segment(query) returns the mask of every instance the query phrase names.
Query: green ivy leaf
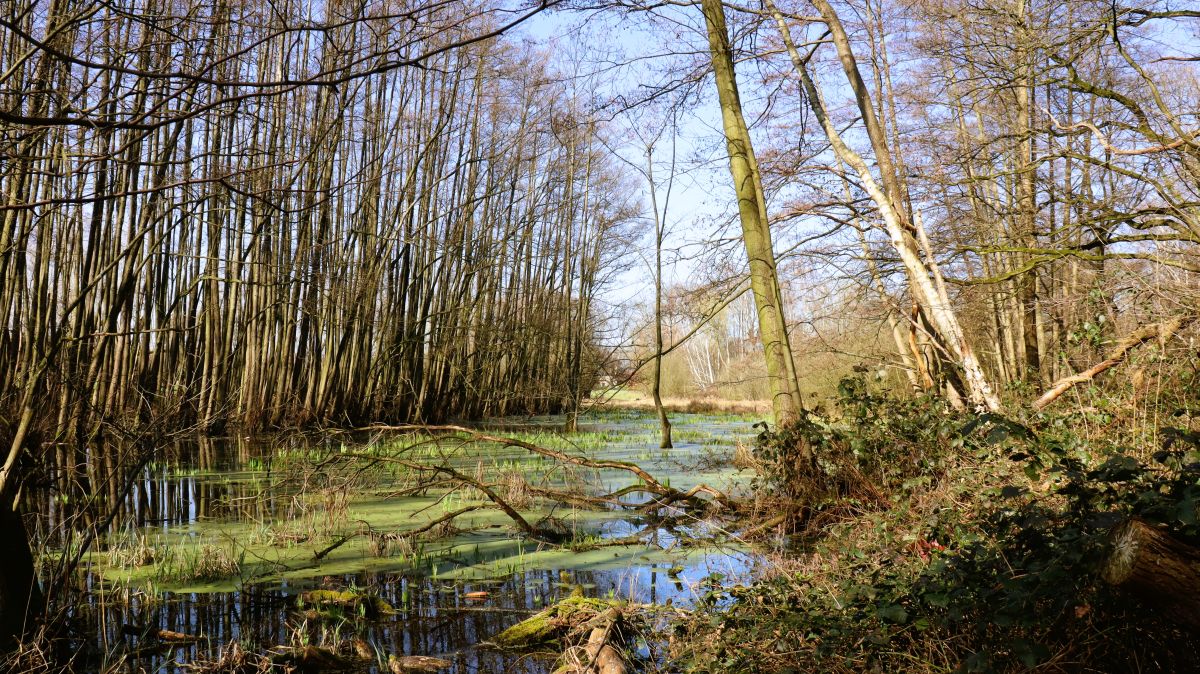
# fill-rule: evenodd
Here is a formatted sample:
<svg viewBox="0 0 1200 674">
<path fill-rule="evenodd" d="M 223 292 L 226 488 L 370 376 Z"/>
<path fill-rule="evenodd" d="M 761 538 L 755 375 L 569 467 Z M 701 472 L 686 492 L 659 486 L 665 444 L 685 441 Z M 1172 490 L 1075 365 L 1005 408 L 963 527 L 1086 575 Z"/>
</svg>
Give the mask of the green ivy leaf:
<svg viewBox="0 0 1200 674">
<path fill-rule="evenodd" d="M 879 618 L 886 621 L 898 624 L 902 624 L 906 622 L 908 618 L 908 613 L 902 606 L 895 604 L 877 608 L 876 613 Z"/>
</svg>

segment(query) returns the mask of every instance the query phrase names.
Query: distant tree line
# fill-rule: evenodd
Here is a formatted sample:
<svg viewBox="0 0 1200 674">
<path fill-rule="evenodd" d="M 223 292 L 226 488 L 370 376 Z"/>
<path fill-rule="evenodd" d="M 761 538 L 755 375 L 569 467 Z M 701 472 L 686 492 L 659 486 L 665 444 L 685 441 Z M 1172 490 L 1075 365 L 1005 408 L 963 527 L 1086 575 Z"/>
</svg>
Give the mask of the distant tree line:
<svg viewBox="0 0 1200 674">
<path fill-rule="evenodd" d="M 1117 362 L 1111 350 L 1150 323 L 1160 341 L 1191 324 L 1197 313 L 1196 246 L 1200 241 L 1200 97 L 1195 64 L 1200 61 L 1200 10 L 1157 1 L 1114 3 L 1107 0 L 970 2 L 930 0 L 899 4 L 882 1 L 767 0 L 759 6 L 704 0 L 688 9 L 633 2 L 635 8 L 690 22 L 698 43 L 707 38 L 752 282 L 768 372 L 777 418 L 786 419 L 803 406 L 786 353 L 803 351 L 798 322 L 812 330 L 819 318 L 781 315 L 794 298 L 778 298 L 785 257 L 802 257 L 811 288 L 837 280 L 874 302 L 895 351 L 883 357 L 905 372 L 913 389 L 946 396 L 956 405 L 995 412 L 1023 402 L 1043 406 L 1077 383 L 1087 382 Z"/>
<path fill-rule="evenodd" d="M 214 431 L 230 424 L 250 429 L 316 422 L 354 423 L 376 419 L 429 420 L 560 409 L 588 386 L 594 325 L 592 300 L 610 244 L 604 235 L 631 214 L 582 104 L 567 85 L 557 83 L 545 55 L 488 35 L 514 14 L 470 3 L 140 2 L 120 5 L 56 0 L 43 3 L 7 3 L 0 27 L 0 104 L 7 121 L 0 133 L 0 270 L 0 406 L 11 425 L 41 424 L 52 440 L 87 440 L 109 419 L 168 412 L 179 422 Z"/>
</svg>

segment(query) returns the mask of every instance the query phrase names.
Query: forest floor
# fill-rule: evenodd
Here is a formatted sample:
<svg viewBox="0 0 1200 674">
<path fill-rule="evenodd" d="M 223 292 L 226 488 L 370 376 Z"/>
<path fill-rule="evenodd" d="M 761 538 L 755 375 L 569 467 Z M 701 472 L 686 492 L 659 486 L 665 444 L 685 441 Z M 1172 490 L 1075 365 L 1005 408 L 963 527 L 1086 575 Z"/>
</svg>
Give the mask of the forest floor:
<svg viewBox="0 0 1200 674">
<path fill-rule="evenodd" d="M 795 511 L 789 530 L 801 548 L 771 556 L 768 571 L 747 587 L 717 588 L 679 628 L 672 642 L 670 672 L 1200 672 L 1200 641 L 1192 612 L 1200 587 L 1181 583 L 1156 596 L 1152 587 L 1118 588 L 1103 579 L 1114 551 L 1112 533 L 1120 522 L 1139 521 L 1181 551 L 1185 575 L 1200 570 L 1200 441 L 1187 406 L 1172 411 L 1162 424 L 1148 424 L 1143 410 L 1108 402 L 1012 418 L 954 412 L 935 400 L 900 400 L 871 390 L 861 381 L 845 381 L 834 419 L 807 419 L 793 429 L 762 436 L 755 450 L 762 476 L 774 476 L 773 491 L 803 492 L 804 507 Z M 787 479 L 786 450 L 805 442 L 815 452 L 817 468 Z"/>
</svg>

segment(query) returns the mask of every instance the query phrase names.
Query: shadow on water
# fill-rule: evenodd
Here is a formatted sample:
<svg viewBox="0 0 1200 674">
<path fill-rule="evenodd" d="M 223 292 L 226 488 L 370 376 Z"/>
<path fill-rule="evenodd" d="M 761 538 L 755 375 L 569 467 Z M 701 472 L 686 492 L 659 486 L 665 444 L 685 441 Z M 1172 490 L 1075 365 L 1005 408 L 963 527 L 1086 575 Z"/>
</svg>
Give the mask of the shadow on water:
<svg viewBox="0 0 1200 674">
<path fill-rule="evenodd" d="M 352 555 L 337 564 L 317 565 L 303 574 L 275 574 L 260 582 L 244 579 L 194 591 L 145 583 L 124 584 L 94 568 L 86 573 L 90 603 L 79 608 L 80 617 L 98 628 L 98 651 L 111 657 L 137 647 L 137 635 L 160 629 L 203 638 L 197 643 L 130 661 L 125 670 L 175 672 L 199 658 L 213 658 L 235 640 L 258 652 L 283 644 L 340 642 L 358 636 L 385 662 L 388 654 L 438 656 L 454 662 L 451 672 L 550 672 L 554 659 L 496 652 L 479 644 L 580 587 L 587 596 L 624 598 L 641 603 L 685 605 L 696 602 L 710 576 L 740 581 L 752 575 L 759 557 L 723 540 L 721 530 L 706 523 L 660 528 L 630 515 L 610 513 L 591 522 L 594 540 L 617 538 L 639 531 L 652 531 L 645 546 L 602 547 L 584 552 L 538 550 L 537 544 L 515 540 L 510 527 L 498 526 L 458 534 L 440 554 L 424 559 L 422 567 Z M 122 504 L 125 536 L 187 536 L 198 527 L 243 526 L 248 522 L 286 521 L 295 515 L 296 495 L 275 488 L 273 460 L 283 451 L 320 454 L 369 437 L 315 439 L 252 439 L 198 440 L 171 447 L 141 469 Z M 634 461 L 682 488 L 701 481 L 733 486 L 737 474 L 719 458 L 752 432 L 747 420 L 699 415 L 675 424 L 688 431 L 677 449 L 666 453 L 656 448 L 657 434 L 645 415 L 624 413 L 604 416 L 583 428 L 578 449 L 594 457 Z M 393 606 L 397 613 L 369 620 L 349 616 L 332 621 L 305 615 L 300 595 L 315 588 L 363 588 Z M 73 512 L 68 502 L 39 503 L 40 531 L 60 533 Z M 531 420 L 502 420 L 488 427 L 511 432 L 548 432 L 562 421 L 547 417 Z M 508 465 L 532 459 L 521 451 L 496 447 L 487 458 Z M 711 547 L 682 549 L 680 537 L 712 539 Z M 595 473 L 589 478 L 602 485 L 629 476 Z"/>
</svg>

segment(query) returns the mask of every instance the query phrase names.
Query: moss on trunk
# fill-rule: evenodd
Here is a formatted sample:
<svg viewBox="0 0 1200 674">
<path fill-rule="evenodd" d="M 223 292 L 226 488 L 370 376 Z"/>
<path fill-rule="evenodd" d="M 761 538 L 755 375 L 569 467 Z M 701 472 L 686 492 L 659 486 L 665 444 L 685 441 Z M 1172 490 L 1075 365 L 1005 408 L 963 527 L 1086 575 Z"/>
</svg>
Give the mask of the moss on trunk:
<svg viewBox="0 0 1200 674">
<path fill-rule="evenodd" d="M 506 629 L 491 640 L 491 644 L 503 650 L 527 650 L 554 643 L 558 641 L 573 628 L 615 607 L 619 607 L 621 603 L 611 600 L 589 598 L 575 594 L 554 605 Z"/>
</svg>

